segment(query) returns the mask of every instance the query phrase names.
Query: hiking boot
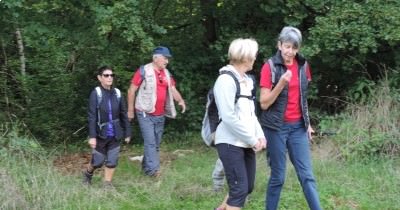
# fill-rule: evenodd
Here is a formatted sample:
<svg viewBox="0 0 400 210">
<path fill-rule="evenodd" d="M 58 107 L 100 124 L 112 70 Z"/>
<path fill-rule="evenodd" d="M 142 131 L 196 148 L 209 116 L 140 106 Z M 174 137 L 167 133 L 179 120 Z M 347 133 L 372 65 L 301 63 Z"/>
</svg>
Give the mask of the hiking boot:
<svg viewBox="0 0 400 210">
<path fill-rule="evenodd" d="M 82 184 L 88 186 L 92 185 L 91 184 L 93 174 L 91 174 L 86 171 L 84 172 L 83 173 L 83 179 Z"/>
</svg>

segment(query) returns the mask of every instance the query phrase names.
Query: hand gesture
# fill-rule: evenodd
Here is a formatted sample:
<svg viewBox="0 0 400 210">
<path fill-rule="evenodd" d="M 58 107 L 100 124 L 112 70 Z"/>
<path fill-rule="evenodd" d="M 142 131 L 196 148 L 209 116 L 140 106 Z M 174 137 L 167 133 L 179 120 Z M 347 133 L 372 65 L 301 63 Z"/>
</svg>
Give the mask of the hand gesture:
<svg viewBox="0 0 400 210">
<path fill-rule="evenodd" d="M 290 82 L 290 81 L 292 77 L 292 72 L 289 70 L 288 70 L 281 76 L 280 80 L 284 81 L 286 83 Z"/>
<path fill-rule="evenodd" d="M 134 111 L 129 111 L 127 112 L 128 120 L 131 121 L 132 121 L 133 118 L 134 120 Z"/>
<path fill-rule="evenodd" d="M 131 137 L 126 137 L 124 141 L 125 141 L 128 145 L 131 139 Z"/>
<path fill-rule="evenodd" d="M 262 142 L 262 149 L 266 149 L 267 147 L 267 140 L 265 138 L 261 138 L 258 140 Z"/>
<path fill-rule="evenodd" d="M 257 152 L 261 151 L 264 147 L 264 142 L 261 137 L 257 142 L 255 146 L 253 148 L 254 151 Z"/>
<path fill-rule="evenodd" d="M 309 141 L 312 141 L 312 134 L 315 132 L 311 126 L 312 125 L 309 125 L 307 131 Z"/>
<path fill-rule="evenodd" d="M 88 140 L 88 144 L 89 144 L 91 148 L 95 149 L 96 147 L 96 138 L 91 138 Z"/>
<path fill-rule="evenodd" d="M 178 103 L 179 107 L 180 105 L 182 110 L 181 113 L 184 113 L 186 111 L 186 107 L 185 102 L 183 99 Z"/>
</svg>

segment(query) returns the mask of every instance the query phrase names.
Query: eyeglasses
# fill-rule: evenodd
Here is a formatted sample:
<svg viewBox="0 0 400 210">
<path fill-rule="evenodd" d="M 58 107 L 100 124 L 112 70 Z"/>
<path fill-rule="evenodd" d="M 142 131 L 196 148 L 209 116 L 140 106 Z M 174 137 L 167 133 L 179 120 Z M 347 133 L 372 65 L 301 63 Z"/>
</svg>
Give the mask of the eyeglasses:
<svg viewBox="0 0 400 210">
<path fill-rule="evenodd" d="M 110 77 L 114 78 L 115 76 L 115 74 L 102 74 L 102 76 L 106 78 Z"/>
</svg>

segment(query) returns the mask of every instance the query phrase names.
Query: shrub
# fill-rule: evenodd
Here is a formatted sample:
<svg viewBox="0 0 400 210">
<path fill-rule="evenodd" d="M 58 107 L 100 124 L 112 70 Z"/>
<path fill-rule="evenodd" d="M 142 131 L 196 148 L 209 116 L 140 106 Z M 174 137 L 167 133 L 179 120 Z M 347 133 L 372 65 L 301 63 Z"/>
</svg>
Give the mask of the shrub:
<svg viewBox="0 0 400 210">
<path fill-rule="evenodd" d="M 12 122 L 13 123 L 6 123 L 0 124 L 0 153 L 2 157 L 7 156 L 7 154 L 16 154 L 26 156 L 40 156 L 46 153 L 43 148 L 38 142 L 37 140 L 32 137 L 33 136 L 22 132 L 25 124 Z"/>
<path fill-rule="evenodd" d="M 343 114 L 334 119 L 328 119 L 320 123 L 325 127 L 337 127 L 337 134 L 334 138 L 340 148 L 342 157 L 347 159 L 362 158 L 372 158 L 382 156 L 388 156 L 393 157 L 400 154 L 400 134 L 399 130 L 400 122 L 400 109 L 399 92 L 394 87 L 390 87 L 390 83 L 389 79 L 385 78 L 372 87 L 368 87 L 368 93 L 360 98 L 360 92 L 357 92 L 357 97 L 352 99 L 359 99 L 357 104 L 351 103 Z"/>
</svg>

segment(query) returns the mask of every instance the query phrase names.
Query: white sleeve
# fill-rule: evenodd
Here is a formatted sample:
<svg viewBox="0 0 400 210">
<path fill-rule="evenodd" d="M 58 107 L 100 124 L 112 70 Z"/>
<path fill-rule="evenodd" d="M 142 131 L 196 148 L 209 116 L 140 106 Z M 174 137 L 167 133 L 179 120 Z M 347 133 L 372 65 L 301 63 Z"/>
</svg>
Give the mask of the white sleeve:
<svg viewBox="0 0 400 210">
<path fill-rule="evenodd" d="M 235 99 L 237 88 L 234 80 L 231 76 L 226 74 L 223 74 L 218 77 L 213 89 L 216 103 L 218 110 L 219 115 L 229 132 L 245 143 L 253 146 L 257 143 L 258 139 L 249 132 L 245 123 L 247 123 L 240 120 L 235 112 Z"/>
</svg>

